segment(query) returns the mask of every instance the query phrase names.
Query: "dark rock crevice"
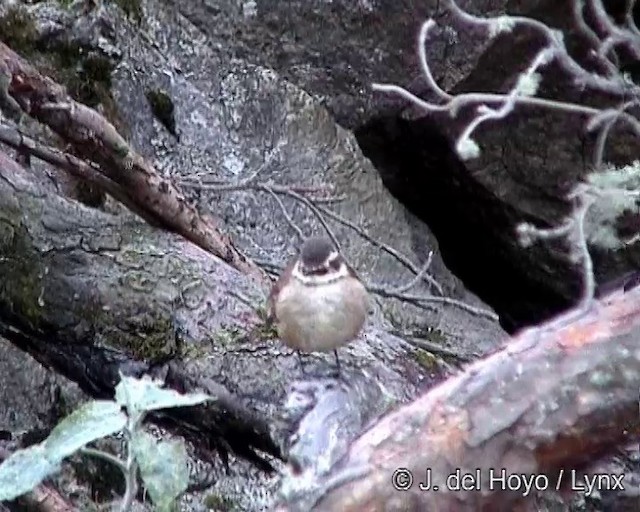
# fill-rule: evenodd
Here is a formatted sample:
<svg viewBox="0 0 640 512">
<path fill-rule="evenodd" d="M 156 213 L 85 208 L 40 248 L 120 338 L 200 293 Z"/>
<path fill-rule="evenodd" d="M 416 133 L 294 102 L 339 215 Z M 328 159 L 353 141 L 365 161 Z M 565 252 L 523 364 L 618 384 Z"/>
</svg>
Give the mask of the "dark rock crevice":
<svg viewBox="0 0 640 512">
<path fill-rule="evenodd" d="M 561 240 L 540 242 L 529 248 L 521 247 L 514 231 L 519 223 L 528 222 L 540 227 L 558 226 L 572 210 L 565 195 L 592 170 L 595 135 L 585 132 L 586 118 L 552 110 L 520 106 L 504 120 L 486 123 L 473 134 L 482 151 L 480 158 L 463 163 L 458 157 L 452 143 L 473 114 L 471 108 L 459 113 L 456 118 L 434 115 L 427 117 L 408 105 L 406 110 L 380 114 L 354 131 L 362 150 L 377 168 L 386 187 L 411 212 L 427 224 L 437 239 L 444 262 L 469 288 L 499 314 L 503 328 L 510 332 L 545 320 L 569 307 L 580 298 L 582 287 L 580 267 L 569 259 L 567 243 Z M 539 34 L 526 28 L 494 39 L 478 59 L 474 69 L 449 89 L 451 94 L 479 91 L 507 92 L 543 44 Z M 590 46 L 571 24 L 572 17 L 569 4 L 544 0 L 535 4 L 511 2 L 506 11 L 535 18 L 564 33 L 569 52 L 588 70 L 599 70 L 590 57 Z M 577 88 L 574 79 L 553 62 L 542 70 L 543 79 L 536 96 L 601 108 L 617 104 L 618 99 L 593 90 Z M 595 246 L 590 247 L 597 283 L 605 287 L 639 266 L 640 254 L 635 245 L 616 250 Z M 604 160 L 615 165 L 625 165 L 638 158 L 637 139 L 620 125 L 609 134 Z M 631 239 L 637 232 L 637 212 L 620 211 L 618 238 Z M 621 65 L 626 69 L 630 65 L 628 56 L 621 52 Z"/>
<path fill-rule="evenodd" d="M 565 256 L 566 248 L 560 242 L 548 242 L 525 249 L 518 245 L 514 229 L 519 222 L 531 222 L 540 226 L 540 220 L 527 217 L 502 201 L 474 179 L 456 155 L 447 137 L 440 132 L 435 123 L 426 119 L 410 120 L 390 116 L 375 119 L 355 132 L 364 153 L 378 169 L 386 187 L 407 209 L 426 223 L 437 238 L 442 256 L 449 269 L 461 279 L 468 288 L 496 310 L 500 317 L 501 325 L 510 332 L 545 319 L 570 306 L 580 294 L 580 275 Z"/>
</svg>

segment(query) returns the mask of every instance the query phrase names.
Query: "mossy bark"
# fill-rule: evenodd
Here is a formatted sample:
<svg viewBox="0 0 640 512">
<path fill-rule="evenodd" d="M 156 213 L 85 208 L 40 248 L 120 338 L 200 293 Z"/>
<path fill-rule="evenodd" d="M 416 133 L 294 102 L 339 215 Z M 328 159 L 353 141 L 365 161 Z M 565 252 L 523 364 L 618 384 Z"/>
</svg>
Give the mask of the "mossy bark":
<svg viewBox="0 0 640 512">
<path fill-rule="evenodd" d="M 184 306 L 183 292 L 190 284 L 190 295 L 206 295 L 201 266 L 182 254 L 183 244 L 134 220 L 124 220 L 58 197 L 42 195 L 15 163 L 5 157 L 2 161 L 0 189 L 0 267 L 4 276 L 0 293 L 0 306 L 33 329 L 53 329 L 61 343 L 93 343 L 104 344 L 127 351 L 133 358 L 148 359 L 164 355 L 173 342 L 172 314 Z"/>
<path fill-rule="evenodd" d="M 258 317 L 250 301 L 260 302 L 263 293 L 240 273 L 176 235 L 154 228 L 131 216 L 116 217 L 46 191 L 16 162 L 0 150 L 0 334 L 31 354 L 39 361 L 74 380 L 94 396 L 110 396 L 121 372 L 151 374 L 159 361 L 176 352 L 176 339 L 205 356 L 213 352 L 212 335 L 222 326 L 232 323 L 229 316 L 239 312 L 250 322 Z M 251 457 L 255 444 L 268 452 L 277 453 L 264 425 L 247 412 L 239 398 L 219 388 L 220 402 L 200 413 L 188 411 L 188 421 L 213 442 Z M 170 385 L 184 391 L 191 387 L 181 357 L 167 364 Z M 238 296 L 251 299 L 248 304 L 227 294 L 234 289 Z M 177 412 L 173 420 L 185 421 L 184 412 Z M 172 423 L 170 415 L 163 414 L 162 421 Z"/>
</svg>

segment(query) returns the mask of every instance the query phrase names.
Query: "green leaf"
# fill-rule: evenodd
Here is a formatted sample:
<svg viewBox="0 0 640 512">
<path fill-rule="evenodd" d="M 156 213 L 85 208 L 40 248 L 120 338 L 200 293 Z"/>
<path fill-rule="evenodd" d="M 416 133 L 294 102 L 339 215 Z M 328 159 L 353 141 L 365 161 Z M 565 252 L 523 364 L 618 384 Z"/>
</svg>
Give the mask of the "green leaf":
<svg viewBox="0 0 640 512">
<path fill-rule="evenodd" d="M 47 458 L 47 452 L 44 446 L 44 442 L 25 449 L 17 451 L 7 458 L 0 466 L 0 502 L 7 500 L 12 500 L 30 491 L 34 488 L 46 478 L 59 470 L 59 464 Z"/>
<path fill-rule="evenodd" d="M 127 416 L 121 409 L 121 405 L 109 400 L 98 400 L 85 403 L 60 422 L 53 430 L 44 443 L 49 460 L 59 462 L 91 442 L 123 430 L 127 421 Z"/>
<path fill-rule="evenodd" d="M 121 375 L 121 381 L 116 387 L 115 399 L 121 404 L 126 406 L 129 413 L 134 416 L 141 412 L 174 407 L 178 407 L 196 405 L 214 398 L 204 393 L 199 393 L 181 394 L 171 389 L 161 389 L 162 381 L 154 381 L 148 378 L 138 379 Z"/>
<path fill-rule="evenodd" d="M 189 474 L 187 466 L 187 454 L 184 442 L 180 440 L 163 441 L 157 442 L 153 436 L 143 431 L 137 431 L 131 439 L 130 447 L 137 461 L 144 484 L 152 499 L 156 510 L 164 512 L 170 512 L 177 498 L 187 489 Z"/>
</svg>

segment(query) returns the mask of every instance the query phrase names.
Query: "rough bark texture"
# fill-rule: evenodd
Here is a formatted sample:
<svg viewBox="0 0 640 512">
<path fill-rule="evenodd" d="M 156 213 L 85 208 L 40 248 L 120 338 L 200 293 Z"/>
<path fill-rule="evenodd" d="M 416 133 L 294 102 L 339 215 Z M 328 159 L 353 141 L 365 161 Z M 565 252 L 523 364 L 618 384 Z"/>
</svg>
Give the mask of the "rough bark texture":
<svg viewBox="0 0 640 512">
<path fill-rule="evenodd" d="M 29 180 L 29 175 L 4 153 L 0 153 L 0 198 L 1 226 L 0 249 L 3 280 L 0 289 L 0 334 L 47 366 L 55 369 L 79 384 L 84 391 L 95 397 L 111 397 L 120 371 L 140 376 L 172 356 L 184 355 L 176 345 L 176 331 L 186 309 L 191 315 L 184 327 L 193 331 L 192 323 L 196 318 L 202 328 L 214 332 L 220 328 L 220 302 L 228 300 L 225 291 L 235 276 L 232 270 L 224 271 L 219 263 L 207 262 L 206 253 L 179 240 L 160 240 L 161 233 L 139 223 L 128 223 L 56 196 L 45 194 Z M 214 445 L 251 456 L 252 444 L 256 442 L 276 457 L 280 452 L 271 441 L 265 426 L 251 420 L 249 412 L 236 404 L 231 394 L 226 392 L 222 403 L 195 420 L 197 429 L 205 436 L 210 435 Z M 192 389 L 179 374 L 179 363 L 169 363 L 170 386 Z M 247 308 L 234 304 L 238 312 Z"/>
<path fill-rule="evenodd" d="M 160 224 L 180 233 L 188 239 L 223 259 L 234 267 L 258 278 L 266 279 L 266 275 L 251 261 L 236 250 L 229 237 L 220 232 L 211 222 L 203 217 L 174 185 L 171 181 L 162 176 L 123 139 L 112 124 L 93 110 L 69 98 L 64 88 L 39 72 L 4 44 L 0 42 L 0 73 L 4 73 L 9 82 L 7 89 L 0 92 L 22 107 L 25 112 L 50 128 L 74 148 L 77 154 L 90 159 L 99 165 L 105 175 L 123 188 L 132 200 L 149 215 L 154 217 Z"/>
<path fill-rule="evenodd" d="M 432 282 L 419 282 L 412 293 L 428 299 L 405 301 L 380 293 L 362 338 L 341 351 L 344 380 L 325 379 L 332 357 L 306 356 L 306 375 L 300 375 L 298 360 L 262 327 L 259 313 L 266 290 L 206 252 L 172 234 L 151 227 L 108 202 L 87 207 L 66 197 L 62 174 L 32 157 L 29 171 L 4 155 L 0 163 L 0 315 L 2 335 L 49 367 L 79 383 L 90 396 L 110 395 L 119 370 L 159 375 L 176 389 L 203 389 L 225 398 L 220 410 L 196 408 L 154 417 L 157 423 L 192 439 L 196 464 L 210 460 L 209 447 L 237 454 L 228 471 L 214 460 L 206 492 L 190 492 L 181 505 L 188 510 L 200 510 L 211 495 L 246 511 L 269 508 L 278 489 L 294 501 L 301 495 L 318 498 L 316 477 L 336 474 L 332 468 L 363 429 L 399 402 L 407 402 L 445 375 L 439 361 L 388 332 L 399 332 L 462 360 L 491 350 L 505 335 L 490 314 L 477 314 L 484 305 L 446 268 L 430 229 L 389 194 L 385 184 L 419 216 L 427 217 L 418 206 L 430 206 L 431 219 L 448 245 L 448 261 L 461 261 L 499 293 L 503 313 L 535 311 L 543 318 L 568 302 L 564 292 L 576 293 L 576 280 L 549 266 L 547 246 L 525 251 L 517 245 L 511 228 L 520 220 L 553 219 L 547 211 L 565 211 L 544 194 L 545 180 L 536 181 L 536 201 L 519 201 L 517 184 L 504 196 L 490 176 L 519 169 L 522 144 L 492 160 L 475 177 L 454 155 L 445 136 L 453 126 L 415 123 L 374 142 L 381 153 L 373 154 L 365 143 L 363 122 L 397 122 L 405 103 L 368 92 L 369 82 L 390 80 L 422 88 L 416 64 L 413 31 L 429 14 L 447 22 L 436 10 L 438 2 L 257 2 L 257 15 L 251 14 L 251 3 L 205 2 L 144 2 L 139 26 L 127 19 L 115 2 L 102 2 L 97 7 L 48 1 L 27 5 L 33 23 L 24 49 L 12 48 L 57 78 L 77 100 L 90 84 L 73 82 L 77 74 L 86 74 L 87 56 L 109 62 L 108 91 L 90 104 L 113 123 L 142 160 L 126 160 L 139 175 L 128 176 L 120 156 L 101 144 L 99 135 L 74 132 L 86 124 L 66 111 L 43 109 L 42 96 L 61 87 L 35 75 L 5 50 L 12 63 L 9 99 L 36 97 L 21 106 L 74 143 L 64 148 L 95 163 L 145 204 L 144 183 L 153 165 L 155 193 L 166 183 L 181 185 L 203 214 L 217 219 L 242 252 L 269 269 L 277 269 L 294 254 L 302 236 L 331 228 L 347 257 L 369 284 L 391 291 L 410 281 L 433 249 Z M 458 425 L 459 438 L 440 428 L 428 443 L 437 452 L 448 442 L 446 465 L 487 452 L 487 465 L 509 451 L 491 443 L 510 435 L 491 420 L 524 421 L 504 414 L 507 398 L 523 410 L 534 411 L 531 395 L 491 385 L 513 368 L 510 358 L 495 376 L 467 374 L 436 393 L 458 398 L 454 408 L 419 419 Z M 492 86 L 493 70 L 508 64 L 508 83 L 519 64 L 508 38 L 499 40 L 476 66 L 488 43 L 444 28 L 428 46 L 439 80 L 449 90 L 469 76 L 474 87 Z M 24 379 L 1 378 L 0 401 L 17 411 L 0 411 L 0 428 L 28 432 L 34 423 L 45 429 L 57 420 L 56 399 L 45 409 L 48 394 L 17 394 L 13 389 L 42 386 L 41 371 L 28 356 L 3 349 L 2 367 L 24 369 Z M 553 11 L 554 1 L 505 1 L 460 2 L 489 14 L 507 8 L 528 14 L 535 6 Z M 61 143 L 35 120 L 24 117 L 20 129 L 53 147 Z M 274 466 L 281 451 L 292 464 L 278 476 L 254 470 L 259 456 Z M 158 115 L 148 97 L 162 90 L 171 101 L 172 123 Z M 498 414 L 478 417 L 470 432 L 468 411 L 479 411 L 488 396 L 497 397 Z M 577 349 L 547 356 L 570 367 L 569 351 L 584 363 L 585 351 Z M 561 138 L 576 138 L 570 123 L 553 135 L 565 154 L 575 147 L 559 144 Z M 380 174 L 358 147 L 355 136 L 334 123 L 357 130 L 361 144 L 382 168 Z M 522 140 L 541 133 L 540 121 L 523 127 Z M 48 376 L 65 399 L 71 386 L 57 376 Z M 488 393 L 479 397 L 461 384 L 466 377 Z M 577 418 L 577 412 L 569 407 L 544 418 Z M 526 392 L 562 379 L 556 372 L 548 382 L 541 376 Z M 541 164 L 530 151 L 525 160 L 536 174 Z M 534 345 L 518 357 L 544 358 Z M 373 473 L 388 491 L 391 474 Z M 77 486 L 71 477 L 59 483 L 60 490 Z M 542 176 L 560 180 L 561 166 Z M 399 434 L 416 430 L 411 424 L 400 424 Z M 574 156 L 565 167 L 574 178 Z M 556 160 L 552 147 L 543 165 Z M 369 454 L 366 440 L 355 445 Z"/>
<path fill-rule="evenodd" d="M 500 351 L 470 366 L 462 373 L 386 416 L 351 445 L 347 454 L 319 484 L 317 495 L 309 493 L 278 510 L 340 510 L 349 511 L 454 510 L 458 511 L 539 510 L 535 492 L 523 499 L 524 487 L 513 485 L 513 492 L 503 492 L 506 486 L 498 483 L 491 487 L 491 475 L 499 476 L 503 468 L 507 475 L 547 475 L 549 483 L 546 489 L 554 490 L 559 478 L 563 488 L 584 484 L 580 474 L 572 478 L 571 471 L 626 442 L 637 441 L 640 431 L 638 404 L 640 382 L 640 287 L 625 294 L 620 293 L 606 297 L 589 311 L 560 317 L 550 324 L 524 331 Z M 447 477 L 457 471 L 471 476 L 472 488 L 468 490 L 447 490 Z M 633 491 L 634 484 L 629 474 L 622 473 L 624 488 Z M 430 483 L 440 489 L 421 490 L 419 484 L 426 481 L 430 469 Z M 393 488 L 394 477 L 398 485 L 407 484 L 405 492 Z M 408 484 L 409 471 L 414 480 Z M 404 473 L 393 473 L 403 467 Z"/>
<path fill-rule="evenodd" d="M 120 371 L 135 375 L 146 373 L 163 377 L 168 386 L 184 391 L 202 389 L 220 398 L 216 406 L 164 412 L 152 418 L 158 424 L 193 441 L 197 456 L 211 463 L 210 449 L 234 453 L 266 470 L 280 454 L 282 445 L 295 463 L 316 473 L 340 456 L 362 426 L 398 400 L 405 400 L 414 394 L 425 373 L 402 341 L 372 327 L 363 335 L 367 342 L 353 345 L 343 357 L 345 379 L 343 383 L 317 377 L 329 369 L 312 358 L 305 364 L 308 376 L 305 382 L 295 382 L 299 369 L 295 354 L 282 355 L 279 347 L 262 334 L 257 310 L 265 300 L 260 289 L 249 279 L 192 244 L 129 217 L 116 217 L 44 191 L 16 162 L 0 152 L 0 262 L 3 279 L 0 289 L 0 334 L 44 364 L 74 381 L 92 397 L 111 397 Z M 238 495 L 238 483 L 220 478 L 221 494 L 235 486 L 234 499 L 249 503 L 256 490 Z M 331 449 L 320 439 L 340 440 Z M 299 431 L 293 440 L 288 439 L 293 430 Z"/>
</svg>

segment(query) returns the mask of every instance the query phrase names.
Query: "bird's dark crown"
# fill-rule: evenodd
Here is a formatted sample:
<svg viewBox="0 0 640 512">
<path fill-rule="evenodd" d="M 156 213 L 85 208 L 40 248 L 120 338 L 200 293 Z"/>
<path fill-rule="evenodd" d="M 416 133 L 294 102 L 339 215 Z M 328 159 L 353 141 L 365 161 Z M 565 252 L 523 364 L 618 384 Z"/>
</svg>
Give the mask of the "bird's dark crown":
<svg viewBox="0 0 640 512">
<path fill-rule="evenodd" d="M 334 261 L 339 257 L 338 255 L 330 261 L 329 259 L 332 254 L 336 254 L 337 250 L 333 244 L 328 238 L 320 236 L 315 236 L 307 239 L 303 244 L 300 255 L 301 269 L 303 273 L 307 275 L 327 272 L 338 263 L 339 268 L 339 261 Z"/>
</svg>

